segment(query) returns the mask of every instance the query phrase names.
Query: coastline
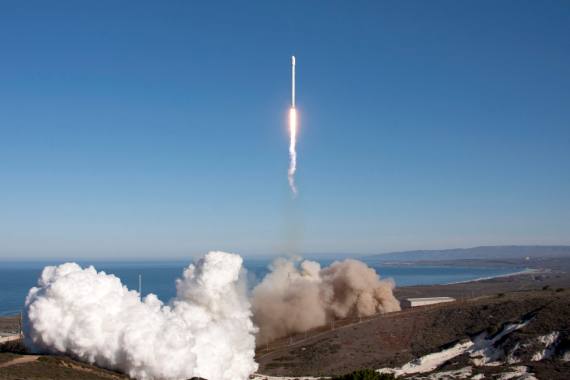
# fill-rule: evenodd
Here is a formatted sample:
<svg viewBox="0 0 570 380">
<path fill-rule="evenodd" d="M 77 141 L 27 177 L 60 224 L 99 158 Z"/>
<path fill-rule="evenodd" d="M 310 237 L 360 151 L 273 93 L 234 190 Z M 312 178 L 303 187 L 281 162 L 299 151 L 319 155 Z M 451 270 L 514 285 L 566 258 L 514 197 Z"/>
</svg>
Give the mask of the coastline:
<svg viewBox="0 0 570 380">
<path fill-rule="evenodd" d="M 475 264 L 456 263 L 455 267 L 434 263 L 429 265 L 405 263 L 401 265 L 393 265 L 386 267 L 369 262 L 364 262 L 375 269 L 381 277 L 387 279 L 392 278 L 395 282 L 397 287 L 422 286 L 442 286 L 457 281 L 472 282 L 478 277 L 484 278 L 507 273 L 511 270 L 519 270 L 522 266 L 515 266 L 500 268 Z M 123 283 L 131 289 L 135 289 L 138 283 L 138 274 L 142 274 L 145 282 L 145 290 L 147 294 L 152 292 L 165 303 L 175 295 L 173 286 L 163 284 L 173 284 L 175 279 L 179 277 L 182 270 L 177 263 L 164 263 L 155 270 L 149 272 L 147 264 L 141 267 L 134 266 L 126 268 L 122 264 L 115 267 L 110 263 L 101 263 L 102 269 L 119 277 Z M 0 316 L 13 316 L 19 314 L 30 288 L 36 284 L 40 272 L 37 268 L 31 269 L 27 266 L 21 267 L 12 266 L 0 269 Z M 262 278 L 266 274 L 264 269 L 269 262 L 251 262 L 248 271 L 258 279 Z M 327 265 L 323 261 L 321 265 Z"/>
<path fill-rule="evenodd" d="M 441 284 L 439 285 L 449 285 L 466 284 L 470 283 L 483 281 L 510 277 L 522 275 L 549 273 L 551 271 L 548 269 L 526 268 L 523 270 L 510 273 L 484 277 L 469 280 L 453 282 Z"/>
</svg>

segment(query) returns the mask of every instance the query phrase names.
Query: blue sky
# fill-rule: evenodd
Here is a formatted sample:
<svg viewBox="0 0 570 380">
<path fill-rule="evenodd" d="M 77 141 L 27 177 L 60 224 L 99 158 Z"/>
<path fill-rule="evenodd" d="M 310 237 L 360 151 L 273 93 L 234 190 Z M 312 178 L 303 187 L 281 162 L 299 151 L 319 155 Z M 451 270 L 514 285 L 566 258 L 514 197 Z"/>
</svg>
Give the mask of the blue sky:
<svg viewBox="0 0 570 380">
<path fill-rule="evenodd" d="M 433 1 L 350 1 L 224 2 L 9 1 L 0 3 L 0 259 L 41 258 L 180 258 L 218 248 L 251 256 L 284 253 L 372 253 L 406 249 L 462 247 L 490 244 L 570 244 L 570 4 L 566 1 Z M 300 117 L 298 178 L 299 197 L 292 201 L 287 184 L 288 144 L 286 120 L 290 97 L 290 55 L 297 55 L 297 105 Z"/>
</svg>

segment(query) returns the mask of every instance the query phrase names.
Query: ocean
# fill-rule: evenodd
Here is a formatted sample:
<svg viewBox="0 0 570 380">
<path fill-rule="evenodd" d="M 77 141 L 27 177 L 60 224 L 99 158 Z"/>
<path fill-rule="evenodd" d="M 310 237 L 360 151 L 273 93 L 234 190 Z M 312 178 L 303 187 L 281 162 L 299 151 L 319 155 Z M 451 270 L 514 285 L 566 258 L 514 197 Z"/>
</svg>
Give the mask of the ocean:
<svg viewBox="0 0 570 380">
<path fill-rule="evenodd" d="M 104 262 L 88 263 L 94 265 L 97 270 L 116 275 L 130 289 L 138 289 L 138 276 L 142 276 L 142 294 L 155 293 L 164 303 L 175 296 L 175 280 L 181 276 L 183 269 L 189 264 L 181 261 L 165 262 Z M 383 266 L 373 262 L 369 264 L 380 274 L 381 278 L 393 278 L 398 286 L 443 284 L 466 281 L 509 274 L 520 270 L 520 268 L 506 267 L 467 267 L 396 265 Z M 29 289 L 35 285 L 40 274 L 46 263 L 35 262 L 0 262 L 0 315 L 14 315 L 19 313 L 23 307 L 24 302 Z M 245 266 L 248 270 L 250 285 L 260 280 L 267 272 L 267 267 L 270 263 L 269 259 L 245 259 Z M 332 260 L 316 260 L 325 265 L 329 264 Z"/>
</svg>

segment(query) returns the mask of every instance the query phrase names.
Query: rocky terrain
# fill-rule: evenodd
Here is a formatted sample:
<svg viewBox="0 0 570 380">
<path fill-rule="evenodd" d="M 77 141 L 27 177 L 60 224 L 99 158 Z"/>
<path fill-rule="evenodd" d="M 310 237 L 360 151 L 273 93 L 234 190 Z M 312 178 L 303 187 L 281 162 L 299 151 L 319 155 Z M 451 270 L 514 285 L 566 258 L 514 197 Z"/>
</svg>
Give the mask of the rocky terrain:
<svg viewBox="0 0 570 380">
<path fill-rule="evenodd" d="M 317 335 L 281 346 L 261 348 L 258 354 L 261 373 L 277 376 L 317 376 L 341 374 L 360 368 L 373 368 L 405 378 L 472 378 L 476 379 L 497 377 L 509 373 L 508 378 L 569 379 L 570 372 L 570 290 L 548 290 L 526 291 L 480 297 L 464 301 L 405 310 L 322 332 Z"/>
</svg>

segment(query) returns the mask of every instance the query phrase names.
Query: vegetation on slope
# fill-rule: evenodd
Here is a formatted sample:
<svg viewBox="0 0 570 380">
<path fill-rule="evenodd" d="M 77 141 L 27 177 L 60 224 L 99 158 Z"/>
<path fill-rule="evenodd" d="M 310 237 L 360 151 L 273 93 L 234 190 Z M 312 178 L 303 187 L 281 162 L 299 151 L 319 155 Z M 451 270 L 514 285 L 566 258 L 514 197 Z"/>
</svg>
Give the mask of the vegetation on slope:
<svg viewBox="0 0 570 380">
<path fill-rule="evenodd" d="M 396 378 L 391 374 L 382 374 L 372 369 L 360 369 L 348 374 L 343 375 L 331 378 L 334 380 L 392 380 Z"/>
</svg>

